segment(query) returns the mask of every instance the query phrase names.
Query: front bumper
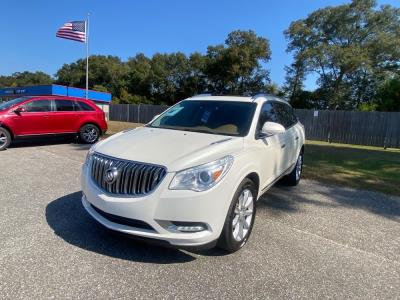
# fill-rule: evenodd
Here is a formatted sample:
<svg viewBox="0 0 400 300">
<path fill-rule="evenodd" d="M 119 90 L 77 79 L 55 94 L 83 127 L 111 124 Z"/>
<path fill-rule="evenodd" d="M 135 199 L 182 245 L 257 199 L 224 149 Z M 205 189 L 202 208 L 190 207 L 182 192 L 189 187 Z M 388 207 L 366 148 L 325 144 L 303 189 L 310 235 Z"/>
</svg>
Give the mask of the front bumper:
<svg viewBox="0 0 400 300">
<path fill-rule="evenodd" d="M 97 186 L 91 179 L 87 165 L 85 163 L 82 168 L 81 184 L 83 193 L 82 204 L 89 214 L 100 223 L 109 229 L 143 238 L 164 241 L 175 247 L 185 248 L 200 247 L 207 245 L 212 245 L 219 237 L 223 227 L 228 209 L 232 198 L 232 186 L 227 175 L 222 182 L 209 190 L 204 192 L 169 190 L 168 187 L 174 175 L 173 173 L 168 173 L 158 187 L 150 194 L 140 197 L 134 197 L 108 194 Z M 172 225 L 177 222 L 204 224 L 206 229 L 199 232 L 179 232 Z M 118 216 L 127 221 L 138 221 L 149 225 L 149 229 L 145 226 L 125 225 L 133 223 L 115 221 Z"/>
</svg>

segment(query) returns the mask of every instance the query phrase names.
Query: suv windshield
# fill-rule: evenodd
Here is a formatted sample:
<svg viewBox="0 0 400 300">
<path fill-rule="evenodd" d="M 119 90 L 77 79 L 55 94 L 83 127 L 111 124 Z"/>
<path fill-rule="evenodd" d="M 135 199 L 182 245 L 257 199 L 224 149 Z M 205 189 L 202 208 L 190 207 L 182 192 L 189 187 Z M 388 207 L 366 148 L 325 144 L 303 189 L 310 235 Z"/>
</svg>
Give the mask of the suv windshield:
<svg viewBox="0 0 400 300">
<path fill-rule="evenodd" d="M 0 111 L 6 110 L 7 109 L 28 99 L 28 97 L 20 97 L 6 102 L 0 103 Z"/>
<path fill-rule="evenodd" d="M 146 126 L 151 127 L 188 131 L 235 136 L 244 136 L 248 133 L 253 117 L 256 106 L 256 104 L 249 102 L 226 101 L 185 100 L 179 103 L 169 109 L 154 121 Z"/>
</svg>

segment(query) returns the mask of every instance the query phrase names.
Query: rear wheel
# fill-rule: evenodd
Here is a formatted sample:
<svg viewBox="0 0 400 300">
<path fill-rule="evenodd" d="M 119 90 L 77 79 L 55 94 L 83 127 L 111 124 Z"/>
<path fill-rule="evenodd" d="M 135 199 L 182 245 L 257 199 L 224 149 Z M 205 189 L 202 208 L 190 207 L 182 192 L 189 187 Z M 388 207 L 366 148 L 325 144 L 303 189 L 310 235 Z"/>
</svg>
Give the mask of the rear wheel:
<svg viewBox="0 0 400 300">
<path fill-rule="evenodd" d="M 91 124 L 87 124 L 83 126 L 82 126 L 79 133 L 80 139 L 83 143 L 90 144 L 96 143 L 100 136 L 100 132 L 99 128 L 95 125 Z"/>
<path fill-rule="evenodd" d="M 0 127 L 0 151 L 7 149 L 11 142 L 11 135 L 9 131 L 7 129 Z"/>
<path fill-rule="evenodd" d="M 235 252 L 244 246 L 250 236 L 253 227 L 256 211 L 256 206 L 257 192 L 255 184 L 249 178 L 245 178 L 239 186 L 235 194 L 228 212 L 222 232 L 218 242 L 218 247 L 219 247 L 229 252 Z"/>
<path fill-rule="evenodd" d="M 301 151 L 296 162 L 296 164 L 294 168 L 291 173 L 287 175 L 284 179 L 284 183 L 285 183 L 290 186 L 296 186 L 299 182 L 301 178 L 302 171 L 303 165 L 303 152 Z"/>
</svg>

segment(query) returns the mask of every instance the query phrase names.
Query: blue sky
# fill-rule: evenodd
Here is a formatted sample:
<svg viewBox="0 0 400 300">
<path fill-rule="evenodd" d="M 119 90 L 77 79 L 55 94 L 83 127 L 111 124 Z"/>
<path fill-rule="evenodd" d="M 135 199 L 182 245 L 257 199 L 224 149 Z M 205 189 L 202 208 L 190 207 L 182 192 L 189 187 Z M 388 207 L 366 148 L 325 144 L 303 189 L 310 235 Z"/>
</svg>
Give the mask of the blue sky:
<svg viewBox="0 0 400 300">
<path fill-rule="evenodd" d="M 204 53 L 208 45 L 223 43 L 228 33 L 237 29 L 247 30 L 252 28 L 257 34 L 269 39 L 272 51 L 272 59 L 267 66 L 270 70 L 272 81 L 282 85 L 284 81 L 284 66 L 291 63 L 291 55 L 286 53 L 286 41 L 282 33 L 293 20 L 306 17 L 313 10 L 330 5 L 336 5 L 348 2 L 343 0 L 248 0 L 244 1 L 230 0 L 204 0 L 200 1 L 180 0 L 172 0 L 168 1 L 156 0 L 137 1 L 121 0 L 104 1 L 86 0 L 53 1 L 47 0 L 24 1 L 14 0 L 12 1 L 3 1 L 0 22 L 1 33 L 0 54 L 0 75 L 8 75 L 14 72 L 27 70 L 32 71 L 40 70 L 53 75 L 63 63 L 69 63 L 85 56 L 84 44 L 61 39 L 55 37 L 56 30 L 66 21 L 83 19 L 89 11 L 91 16 L 90 35 L 91 54 L 115 55 L 125 59 L 141 52 L 149 56 L 157 52 L 165 53 L 180 51 L 187 54 L 196 51 Z M 379 0 L 379 4 L 389 4 L 400 7 L 400 0 Z M 311 89 L 315 86 L 314 79 L 310 76 L 305 85 Z"/>
</svg>

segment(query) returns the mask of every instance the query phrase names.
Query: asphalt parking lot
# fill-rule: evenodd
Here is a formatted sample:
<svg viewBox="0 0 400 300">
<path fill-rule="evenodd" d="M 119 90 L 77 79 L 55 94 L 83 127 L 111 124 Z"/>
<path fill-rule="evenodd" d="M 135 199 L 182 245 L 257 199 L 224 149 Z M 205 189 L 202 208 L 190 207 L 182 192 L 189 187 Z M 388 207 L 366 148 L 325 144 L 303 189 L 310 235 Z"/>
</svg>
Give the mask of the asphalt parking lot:
<svg viewBox="0 0 400 300">
<path fill-rule="evenodd" d="M 228 255 L 216 250 L 198 253 L 156 247 L 112 234 L 89 217 L 81 206 L 79 181 L 80 169 L 88 147 L 83 145 L 54 143 L 44 144 L 31 143 L 19 145 L 0 153 L 1 178 L 0 176 L 0 299 L 29 298 L 33 299 L 52 298 L 197 298 L 308 299 L 333 298 L 338 299 L 351 298 L 400 299 L 400 199 L 382 194 L 326 185 L 304 179 L 296 188 L 277 186 L 263 196 L 259 203 L 255 227 L 249 243 L 239 252 Z"/>
</svg>

